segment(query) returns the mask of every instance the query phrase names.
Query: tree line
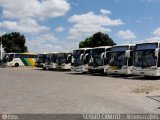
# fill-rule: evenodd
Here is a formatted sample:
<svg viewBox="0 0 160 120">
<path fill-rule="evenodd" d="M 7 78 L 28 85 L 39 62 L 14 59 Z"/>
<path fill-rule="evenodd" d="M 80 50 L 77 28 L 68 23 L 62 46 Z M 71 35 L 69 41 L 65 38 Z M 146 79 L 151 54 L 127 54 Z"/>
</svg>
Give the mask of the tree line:
<svg viewBox="0 0 160 120">
<path fill-rule="evenodd" d="M 7 33 L 0 37 L 0 40 L 2 40 L 3 47 L 5 52 L 8 53 L 16 52 L 17 53 L 21 53 L 28 52 L 28 49 L 26 45 L 26 40 L 25 36 L 21 34 L 18 32 L 10 32 L 12 33 Z M 112 46 L 117 44 L 111 39 L 113 38 L 110 38 L 108 34 L 105 34 L 101 32 L 98 32 L 92 35 L 92 36 L 87 38 L 79 43 L 79 48 L 83 48 L 88 47 L 93 48 L 91 47 L 106 46 Z"/>
</svg>

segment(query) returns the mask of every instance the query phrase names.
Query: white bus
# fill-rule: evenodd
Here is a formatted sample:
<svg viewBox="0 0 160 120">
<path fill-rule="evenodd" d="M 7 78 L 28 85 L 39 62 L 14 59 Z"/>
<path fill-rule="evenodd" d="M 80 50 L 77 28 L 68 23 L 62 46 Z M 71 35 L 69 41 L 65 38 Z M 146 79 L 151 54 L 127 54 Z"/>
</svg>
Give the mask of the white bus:
<svg viewBox="0 0 160 120">
<path fill-rule="evenodd" d="M 47 55 L 46 53 L 40 53 L 42 54 L 38 54 L 38 57 L 36 63 L 36 67 L 41 67 L 42 68 L 45 63 Z"/>
<path fill-rule="evenodd" d="M 108 57 L 105 55 L 109 55 L 107 53 L 110 51 L 111 47 L 112 46 L 103 46 L 99 47 L 96 47 L 91 50 L 91 52 L 89 66 L 88 68 L 90 73 L 98 73 L 105 74 L 106 72 L 108 61 Z"/>
<path fill-rule="evenodd" d="M 71 59 L 72 53 L 70 52 L 59 52 L 57 53 L 56 64 L 56 69 L 59 70 L 71 70 Z"/>
<path fill-rule="evenodd" d="M 47 53 L 46 55 L 46 59 L 44 64 L 43 67 L 44 70 L 49 69 L 49 70 L 54 69 L 56 69 L 57 65 L 56 61 L 57 59 L 57 54 L 59 53 L 55 52 L 50 52 L 52 53 Z"/>
<path fill-rule="evenodd" d="M 116 45 L 111 47 L 113 48 L 111 48 L 109 53 L 108 54 L 108 61 L 109 59 L 108 64 L 107 73 L 112 74 L 118 74 L 131 75 L 132 73 L 133 57 L 133 50 L 135 45 L 133 44 L 129 44 L 127 45 Z"/>
<path fill-rule="evenodd" d="M 89 57 L 91 50 L 91 48 L 80 48 L 76 50 L 73 50 L 72 60 L 71 67 L 71 71 L 76 72 L 83 73 L 87 73 L 88 71 L 88 67 Z"/>
<path fill-rule="evenodd" d="M 3 58 L 3 62 L 4 66 L 18 67 L 21 66 L 35 66 L 35 65 L 37 58 L 37 54 L 29 53 L 6 53 L 4 57 Z"/>
<path fill-rule="evenodd" d="M 149 43 L 144 43 L 136 44 L 135 48 L 133 52 L 133 73 L 134 75 L 151 76 L 160 76 L 160 53 L 159 55 L 160 42 L 147 42 Z"/>
</svg>

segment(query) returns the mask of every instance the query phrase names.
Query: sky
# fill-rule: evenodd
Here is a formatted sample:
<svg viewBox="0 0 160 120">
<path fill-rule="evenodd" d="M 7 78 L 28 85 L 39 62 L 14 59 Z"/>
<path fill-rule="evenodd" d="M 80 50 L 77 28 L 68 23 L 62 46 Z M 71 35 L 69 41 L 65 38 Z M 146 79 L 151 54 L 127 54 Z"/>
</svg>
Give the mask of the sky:
<svg viewBox="0 0 160 120">
<path fill-rule="evenodd" d="M 15 32 L 19 32 L 26 36 L 26 44 L 30 52 L 42 52 L 65 51 L 70 51 L 78 48 L 79 42 L 92 35 L 97 32 L 102 32 L 109 35 L 117 44 L 137 43 L 139 42 L 160 40 L 160 0 L 0 0 L 0 36 L 6 33 Z"/>
</svg>

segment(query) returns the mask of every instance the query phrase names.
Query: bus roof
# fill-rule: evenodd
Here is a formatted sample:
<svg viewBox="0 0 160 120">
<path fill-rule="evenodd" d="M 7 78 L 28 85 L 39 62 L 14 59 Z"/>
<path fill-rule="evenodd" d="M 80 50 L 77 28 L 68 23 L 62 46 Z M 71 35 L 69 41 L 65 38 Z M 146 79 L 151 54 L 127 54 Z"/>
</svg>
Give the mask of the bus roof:
<svg viewBox="0 0 160 120">
<path fill-rule="evenodd" d="M 113 46 L 98 46 L 100 47 L 95 47 L 91 49 L 103 48 L 111 48 Z"/>
<path fill-rule="evenodd" d="M 77 50 L 88 50 L 93 48 L 77 48 L 79 49 L 74 49 Z"/>
<path fill-rule="evenodd" d="M 59 52 L 48 52 L 50 53 L 45 53 L 48 54 L 57 54 Z"/>
<path fill-rule="evenodd" d="M 33 53 L 27 52 L 25 53 L 4 53 L 7 54 L 28 54 L 39 55 L 37 53 Z"/>
<path fill-rule="evenodd" d="M 57 54 L 60 54 L 67 53 L 71 54 L 73 52 L 57 52 Z"/>
<path fill-rule="evenodd" d="M 145 44 L 154 43 L 158 43 L 159 45 L 160 41 L 149 41 L 147 42 L 141 42 L 136 44 L 136 45 L 141 44 Z"/>
<path fill-rule="evenodd" d="M 121 44 L 119 45 L 115 45 L 111 47 L 115 47 L 126 46 L 135 46 L 137 44 Z"/>
</svg>

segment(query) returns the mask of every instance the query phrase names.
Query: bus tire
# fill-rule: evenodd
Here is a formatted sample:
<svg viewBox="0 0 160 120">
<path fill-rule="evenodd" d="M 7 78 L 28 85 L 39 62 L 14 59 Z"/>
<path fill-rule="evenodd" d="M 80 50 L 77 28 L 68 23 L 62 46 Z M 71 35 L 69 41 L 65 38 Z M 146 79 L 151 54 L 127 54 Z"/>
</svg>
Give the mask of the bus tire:
<svg viewBox="0 0 160 120">
<path fill-rule="evenodd" d="M 15 67 L 19 67 L 19 64 L 17 63 L 15 63 Z"/>
<path fill-rule="evenodd" d="M 46 70 L 45 66 L 44 68 L 43 66 L 43 70 Z"/>
<path fill-rule="evenodd" d="M 101 73 L 102 76 L 105 76 L 106 74 L 105 70 L 102 70 Z"/>
</svg>

